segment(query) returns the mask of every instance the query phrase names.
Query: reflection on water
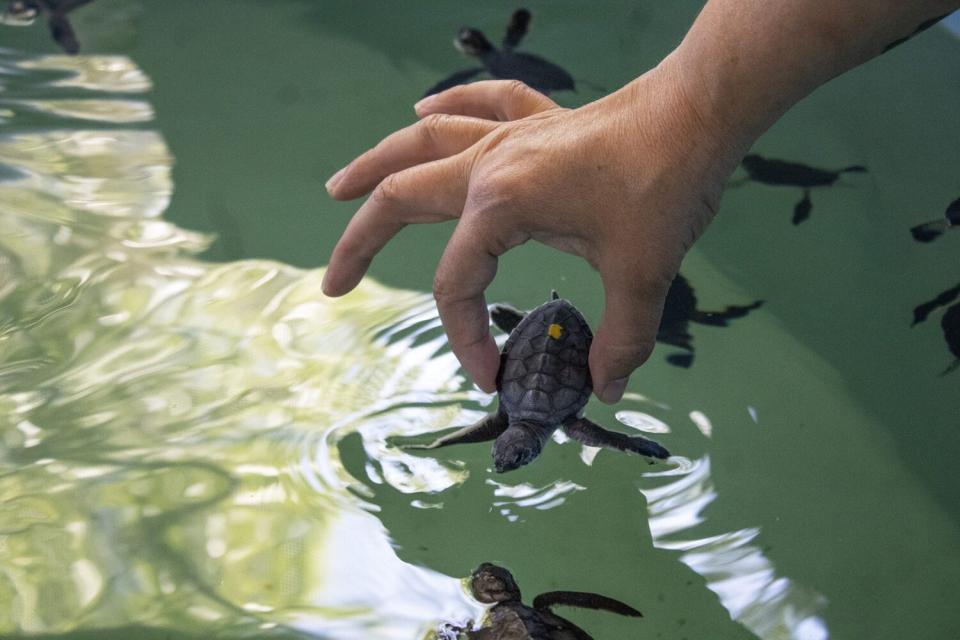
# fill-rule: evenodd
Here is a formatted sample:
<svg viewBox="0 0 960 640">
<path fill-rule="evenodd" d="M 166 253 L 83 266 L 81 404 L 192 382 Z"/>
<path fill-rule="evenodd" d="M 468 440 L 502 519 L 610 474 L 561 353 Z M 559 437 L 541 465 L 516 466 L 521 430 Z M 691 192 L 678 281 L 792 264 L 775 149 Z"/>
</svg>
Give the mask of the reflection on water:
<svg viewBox="0 0 960 640">
<path fill-rule="evenodd" d="M 773 563 L 765 554 L 758 541 L 761 531 L 756 527 L 715 534 L 708 533 L 709 519 L 704 511 L 720 497 L 711 477 L 711 462 L 708 454 L 697 459 L 671 458 L 678 466 L 668 471 L 648 472 L 643 476 L 663 483 L 656 487 L 640 488 L 648 503 L 649 525 L 654 545 L 662 549 L 680 552 L 680 560 L 705 579 L 708 587 L 715 592 L 731 617 L 763 640 L 826 640 L 830 634 L 819 612 L 827 605 L 824 597 L 778 574 Z M 712 434 L 713 426 L 703 412 L 695 411 L 689 417 L 707 438 Z"/>
<path fill-rule="evenodd" d="M 412 638 L 439 620 L 478 616 L 457 580 L 402 562 L 341 458 L 338 443 L 346 434 L 359 433 L 369 457 L 368 473 L 402 491 L 437 491 L 463 480 L 467 471 L 387 448 L 385 440 L 396 433 L 437 429 L 471 416 L 458 403 L 471 398 L 445 345 L 429 297 L 365 284 L 359 293 L 334 305 L 320 295 L 321 274 L 260 261 L 208 265 L 190 257 L 206 247 L 210 238 L 176 228 L 158 217 L 169 203 L 171 157 L 158 133 L 124 129 L 18 131 L 15 119 L 0 138 L 0 161 L 10 169 L 0 191 L 0 310 L 0 435 L 0 602 L 0 634 L 63 633 L 76 629 L 122 629 L 132 622 L 183 633 L 229 629 L 232 636 L 314 634 L 332 638 Z M 5 67 L 55 72 L 56 80 L 41 80 L 51 97 L 28 105 L 51 116 L 66 116 L 128 122 L 133 104 L 142 105 L 138 119 L 151 117 L 147 103 L 106 96 L 76 100 L 69 90 L 143 92 L 150 84 L 128 60 L 53 57 L 5 61 Z"/>
</svg>

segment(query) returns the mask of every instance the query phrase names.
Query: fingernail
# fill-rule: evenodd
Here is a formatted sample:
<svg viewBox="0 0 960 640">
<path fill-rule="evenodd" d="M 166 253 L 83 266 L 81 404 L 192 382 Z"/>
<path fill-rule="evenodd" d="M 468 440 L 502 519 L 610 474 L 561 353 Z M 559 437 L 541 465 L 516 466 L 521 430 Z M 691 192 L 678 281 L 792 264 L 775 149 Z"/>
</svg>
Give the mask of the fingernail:
<svg viewBox="0 0 960 640">
<path fill-rule="evenodd" d="M 629 379 L 625 377 L 611 381 L 597 394 L 600 400 L 608 404 L 615 403 L 621 399 L 625 391 Z"/>
<path fill-rule="evenodd" d="M 325 188 L 329 191 L 335 188 L 342 178 L 348 167 L 344 167 L 332 176 L 325 184 Z"/>
<path fill-rule="evenodd" d="M 428 96 L 415 103 L 414 110 L 417 112 L 425 108 L 435 101 L 435 96 Z"/>
</svg>

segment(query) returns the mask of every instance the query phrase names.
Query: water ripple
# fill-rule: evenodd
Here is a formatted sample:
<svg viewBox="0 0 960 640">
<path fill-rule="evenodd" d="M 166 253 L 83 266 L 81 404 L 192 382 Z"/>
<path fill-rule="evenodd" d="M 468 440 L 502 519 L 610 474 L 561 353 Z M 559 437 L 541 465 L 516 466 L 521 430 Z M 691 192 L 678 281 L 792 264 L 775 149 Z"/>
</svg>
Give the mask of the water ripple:
<svg viewBox="0 0 960 640">
<path fill-rule="evenodd" d="M 0 532 L 0 597 L 14 606 L 0 615 L 0 633 L 62 633 L 88 624 L 118 628 L 136 621 L 194 634 L 198 629 L 269 630 L 346 638 L 417 637 L 442 619 L 476 618 L 481 609 L 466 597 L 459 580 L 400 561 L 369 500 L 379 481 L 405 493 L 432 494 L 465 480 L 463 466 L 408 454 L 388 444 L 388 438 L 442 428 L 473 416 L 491 397 L 469 389 L 444 339 L 429 295 L 389 290 L 367 280 L 350 297 L 333 301 L 321 295 L 322 270 L 304 271 L 266 260 L 214 265 L 193 258 L 211 239 L 161 220 L 172 191 L 170 153 L 155 131 L 63 129 L 0 133 L 0 166 L 9 167 L 0 186 L 0 307 Z M 101 95 L 28 98 L 55 117 L 84 115 L 115 123 L 129 119 L 131 100 L 108 94 L 145 92 L 150 82 L 126 59 L 11 58 L 2 65 L 21 74 L 19 87 Z M 349 438 L 359 437 L 363 459 L 358 468 L 347 453 Z M 153 117 L 138 106 L 137 122 Z"/>
</svg>

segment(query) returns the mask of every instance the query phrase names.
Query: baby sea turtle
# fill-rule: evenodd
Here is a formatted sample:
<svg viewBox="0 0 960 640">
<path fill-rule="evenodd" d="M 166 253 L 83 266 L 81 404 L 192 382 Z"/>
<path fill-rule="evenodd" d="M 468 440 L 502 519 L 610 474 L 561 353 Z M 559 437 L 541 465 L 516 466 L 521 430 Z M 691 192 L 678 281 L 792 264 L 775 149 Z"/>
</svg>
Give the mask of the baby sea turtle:
<svg viewBox="0 0 960 640">
<path fill-rule="evenodd" d="M 810 188 L 834 185 L 843 173 L 860 173 L 868 171 L 864 166 L 856 165 L 837 170 L 828 170 L 811 167 L 803 164 L 774 159 L 765 158 L 757 154 L 749 154 L 742 159 L 742 164 L 748 175 L 747 179 L 764 184 L 776 186 L 795 186 L 803 189 L 803 198 L 795 205 L 792 221 L 795 226 L 808 218 L 812 209 L 812 203 L 810 199 Z"/>
<path fill-rule="evenodd" d="M 915 307 L 913 312 L 914 316 L 912 326 L 925 321 L 932 311 L 940 307 L 951 305 L 954 301 L 958 301 L 947 309 L 941 320 L 941 326 L 948 349 L 955 359 L 940 375 L 946 375 L 960 368 L 960 300 L 960 283 L 958 285 L 941 293 L 931 300 Z"/>
<path fill-rule="evenodd" d="M 556 429 L 560 428 L 571 438 L 585 445 L 610 448 L 660 459 L 669 457 L 669 452 L 657 443 L 640 436 L 608 431 L 580 415 L 593 389 L 587 360 L 593 335 L 585 319 L 569 301 L 559 298 L 555 291 L 551 300 L 526 314 L 506 305 L 494 305 L 491 315 L 495 324 L 510 334 L 502 349 L 500 366 L 496 381 L 499 398 L 499 408 L 476 423 L 439 438 L 429 445 L 406 447 L 432 449 L 450 445 L 494 440 L 492 452 L 496 472 L 503 472 L 519 468 L 535 459 Z"/>
<path fill-rule="evenodd" d="M 932 241 L 951 228 L 960 227 L 960 197 L 948 204 L 943 217 L 912 227 L 910 230 L 913 237 L 916 241 L 927 243 Z"/>
<path fill-rule="evenodd" d="M 762 306 L 763 301 L 759 300 L 745 306 L 729 306 L 721 311 L 704 311 L 697 309 L 697 299 L 694 291 L 687 279 L 678 273 L 671 284 L 666 297 L 663 313 L 656 338 L 658 342 L 671 345 L 685 350 L 689 353 L 669 355 L 666 359 L 670 364 L 685 368 L 690 367 L 693 361 L 694 349 L 689 329 L 690 322 L 711 326 L 727 326 L 728 321 L 746 316 L 749 312 Z"/>
<path fill-rule="evenodd" d="M 535 598 L 532 607 L 524 604 L 521 599 L 521 593 L 512 575 L 508 570 L 490 563 L 484 563 L 471 574 L 470 591 L 475 599 L 485 604 L 493 605 L 488 611 L 480 629 L 467 631 L 457 627 L 447 627 L 457 637 L 472 640 L 592 640 L 591 636 L 572 622 L 553 613 L 550 608 L 557 605 L 564 605 L 608 611 L 631 617 L 642 617 L 642 613 L 620 601 L 597 594 L 585 592 L 559 591 L 544 593 Z"/>
<path fill-rule="evenodd" d="M 67 14 L 76 9 L 94 0 L 13 0 L 7 4 L 4 16 L 8 19 L 29 23 L 41 13 L 45 14 L 52 38 L 68 53 L 74 55 L 79 52 L 80 46 Z"/>
<path fill-rule="evenodd" d="M 495 48 L 480 30 L 463 26 L 453 43 L 459 50 L 480 60 L 482 66 L 465 69 L 454 73 L 427 90 L 426 95 L 435 94 L 454 86 L 465 83 L 484 71 L 497 79 L 518 79 L 541 93 L 548 94 L 553 91 L 575 90 L 574 79 L 567 71 L 555 64 L 533 54 L 515 52 L 515 48 L 527 33 L 531 15 L 525 8 L 514 12 L 507 27 L 501 50 Z"/>
</svg>

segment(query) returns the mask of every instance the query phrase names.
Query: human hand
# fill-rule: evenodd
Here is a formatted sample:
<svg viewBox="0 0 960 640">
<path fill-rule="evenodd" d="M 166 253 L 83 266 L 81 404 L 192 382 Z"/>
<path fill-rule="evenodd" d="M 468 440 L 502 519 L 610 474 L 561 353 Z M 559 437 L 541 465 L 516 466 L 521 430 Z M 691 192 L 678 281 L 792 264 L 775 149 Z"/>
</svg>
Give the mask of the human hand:
<svg viewBox="0 0 960 640">
<path fill-rule="evenodd" d="M 484 291 L 495 275 L 498 256 L 531 238 L 586 259 L 600 274 L 605 292 L 605 309 L 590 352 L 590 367 L 596 395 L 607 403 L 621 398 L 629 375 L 648 358 L 653 348 L 667 290 L 685 254 L 715 214 L 725 178 L 733 171 L 743 149 L 727 140 L 698 113 L 667 61 L 617 92 L 575 110 L 559 108 L 552 100 L 515 81 L 488 81 L 459 86 L 421 101 L 414 107 L 421 121 L 389 136 L 337 173 L 326 185 L 331 196 L 341 201 L 372 193 L 351 220 L 331 255 L 323 286 L 325 295 L 343 296 L 357 285 L 377 252 L 405 225 L 460 218 L 437 268 L 433 293 L 454 353 L 481 389 L 493 392 L 500 356 L 489 330 Z"/>
</svg>

